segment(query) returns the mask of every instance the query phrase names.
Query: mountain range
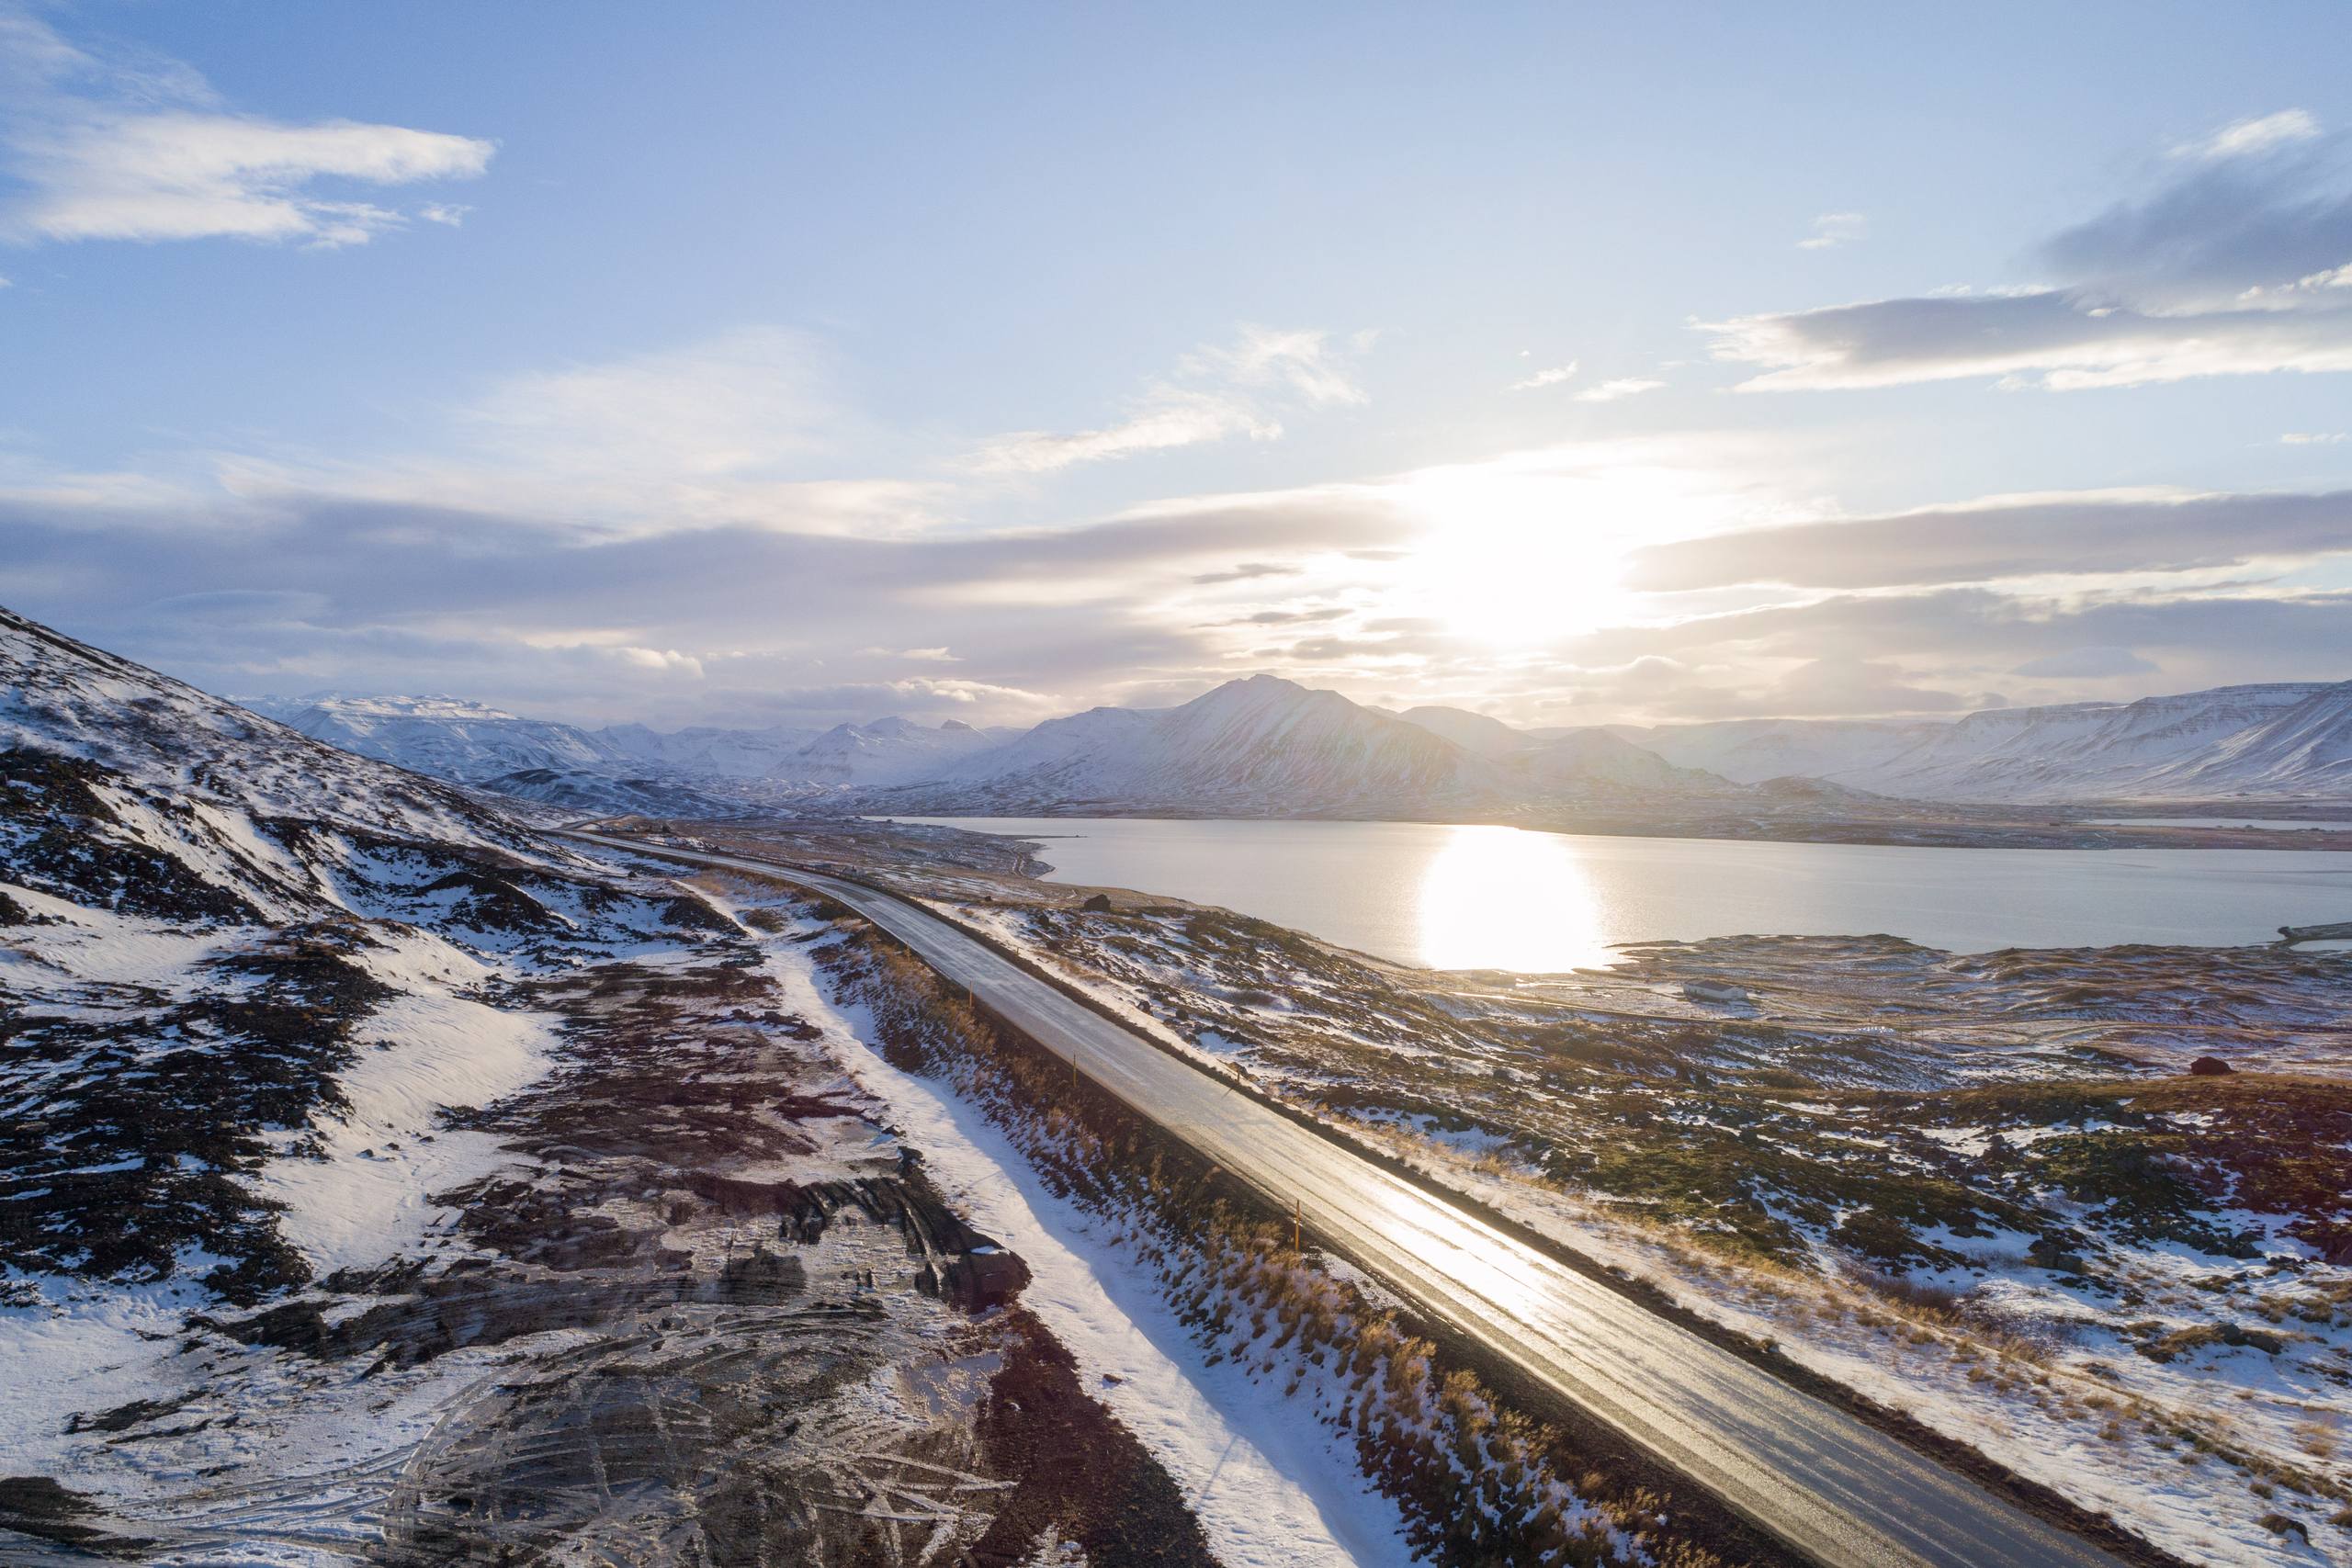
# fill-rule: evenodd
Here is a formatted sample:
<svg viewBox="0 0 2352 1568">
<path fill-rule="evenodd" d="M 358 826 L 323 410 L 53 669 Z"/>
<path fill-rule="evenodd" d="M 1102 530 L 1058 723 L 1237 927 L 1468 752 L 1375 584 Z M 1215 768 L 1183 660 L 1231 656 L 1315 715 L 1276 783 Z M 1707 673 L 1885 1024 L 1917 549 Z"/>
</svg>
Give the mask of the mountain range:
<svg viewBox="0 0 2352 1568">
<path fill-rule="evenodd" d="M 2134 701 L 1990 709 L 1954 719 L 1765 719 L 1529 730 L 1460 707 L 1421 706 L 1393 712 L 1262 674 L 1229 682 L 1175 708 L 1099 707 L 1017 731 L 888 717 L 822 730 L 694 728 L 662 734 L 639 724 L 589 729 L 509 714 L 455 698 L 319 696 L 254 704 L 309 737 L 422 772 L 578 807 L 709 809 L 715 798 L 942 814 L 1159 810 L 1187 814 L 1406 816 L 1664 801 L 1727 805 L 1849 791 L 1914 800 L 1999 804 L 2111 800 L 2267 800 L 2352 797 L 2352 682 L 2240 685 Z"/>
<path fill-rule="evenodd" d="M 2242 685 L 2124 702 L 1990 709 L 1952 720 L 1756 720 L 1612 731 L 1676 762 L 1747 782 L 1795 774 L 1905 798 L 1984 802 L 2150 799 L 2212 800 L 2352 796 L 2352 682 Z"/>
<path fill-rule="evenodd" d="M 662 733 L 639 723 L 594 729 L 526 717 L 453 696 L 357 696 L 322 693 L 293 699 L 244 698 L 243 705 L 340 749 L 464 783 L 488 783 L 525 773 L 642 775 L 708 780 L 766 781 L 781 786 L 883 786 L 933 775 L 964 755 L 1001 744 L 1021 733 L 1011 729 L 980 730 L 953 719 L 931 728 L 897 716 L 821 729 L 784 727 L 735 729 L 700 727 Z"/>
</svg>

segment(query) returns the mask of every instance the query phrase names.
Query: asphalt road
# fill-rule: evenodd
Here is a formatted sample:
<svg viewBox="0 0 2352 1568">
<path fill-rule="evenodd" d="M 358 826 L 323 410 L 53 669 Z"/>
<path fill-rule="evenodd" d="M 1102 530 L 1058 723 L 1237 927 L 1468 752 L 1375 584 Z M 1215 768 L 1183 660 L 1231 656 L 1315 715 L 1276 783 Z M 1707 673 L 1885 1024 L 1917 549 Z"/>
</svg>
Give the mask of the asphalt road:
<svg viewBox="0 0 2352 1568">
<path fill-rule="evenodd" d="M 763 861 L 665 850 L 664 856 L 775 877 L 828 895 L 898 938 L 936 971 L 1143 1115 L 1170 1131 L 1286 1209 L 1297 1202 L 1309 1233 L 1409 1298 L 1422 1311 L 1469 1335 L 1698 1484 L 1782 1543 L 1832 1568 L 2120 1568 L 2120 1560 L 2021 1510 L 1894 1439 L 1817 1400 L 1256 1101 L 1069 998 L 955 927 L 899 897 L 830 876 Z M 650 852 L 642 843 L 581 833 L 610 847 Z"/>
</svg>

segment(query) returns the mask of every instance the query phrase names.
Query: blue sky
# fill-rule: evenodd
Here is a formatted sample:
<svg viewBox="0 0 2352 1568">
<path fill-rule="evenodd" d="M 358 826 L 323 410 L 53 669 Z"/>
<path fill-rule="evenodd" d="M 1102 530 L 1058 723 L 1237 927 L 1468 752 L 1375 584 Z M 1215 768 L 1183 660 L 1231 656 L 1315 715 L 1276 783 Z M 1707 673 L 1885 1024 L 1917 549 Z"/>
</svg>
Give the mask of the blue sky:
<svg viewBox="0 0 2352 1568">
<path fill-rule="evenodd" d="M 1261 669 L 1375 700 L 1452 701 L 1532 723 L 1934 711 L 2352 673 L 2352 183 L 2340 15 L 2328 6 L 2018 7 L 1898 17 L 1881 7 L 811 7 L 142 5 L 0 7 L 0 600 L 220 690 L 451 691 L 553 716 L 756 724 L 908 714 L 1016 723 L 1096 702 L 1170 701 Z"/>
</svg>

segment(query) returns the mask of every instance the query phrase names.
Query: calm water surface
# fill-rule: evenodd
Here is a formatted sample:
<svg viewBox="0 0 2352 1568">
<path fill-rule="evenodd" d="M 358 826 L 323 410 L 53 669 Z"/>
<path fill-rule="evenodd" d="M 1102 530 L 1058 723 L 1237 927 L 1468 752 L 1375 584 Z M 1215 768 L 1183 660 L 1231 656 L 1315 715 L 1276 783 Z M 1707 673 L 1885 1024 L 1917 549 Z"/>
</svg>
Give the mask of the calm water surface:
<svg viewBox="0 0 2352 1568">
<path fill-rule="evenodd" d="M 1745 934 L 1892 934 L 1951 951 L 2134 942 L 2233 944 L 2271 941 L 2278 927 L 2352 919 L 2352 852 L 2284 850 L 2061 851 L 1912 848 L 1551 834 L 1500 827 L 1333 822 L 1036 818 L 927 818 L 967 829 L 1042 840 L 1054 881 L 1126 887 L 1219 905 L 1407 963 L 1542 972 L 1606 964 L 1616 942 Z"/>
</svg>

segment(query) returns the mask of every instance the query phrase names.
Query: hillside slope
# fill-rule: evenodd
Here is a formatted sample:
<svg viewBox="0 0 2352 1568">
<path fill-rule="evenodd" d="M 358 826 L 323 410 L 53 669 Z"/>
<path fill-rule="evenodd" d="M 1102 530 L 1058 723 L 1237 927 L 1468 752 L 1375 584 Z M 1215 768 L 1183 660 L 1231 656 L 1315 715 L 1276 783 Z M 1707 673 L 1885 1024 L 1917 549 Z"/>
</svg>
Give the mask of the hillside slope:
<svg viewBox="0 0 2352 1568">
<path fill-rule="evenodd" d="M 1613 731 L 1678 764 L 1708 769 L 1743 782 L 1800 774 L 1885 795 L 1924 799 L 1994 802 L 2090 800 L 2340 797 L 2352 794 L 2352 682 L 2255 684 L 2109 703 L 1984 710 L 1952 720 L 1738 720 Z"/>
<path fill-rule="evenodd" d="M 932 782 L 880 796 L 909 811 L 1154 809 L 1206 814 L 1418 813 L 1433 809 L 1489 809 L 1508 797 L 1507 784 L 1490 763 L 1414 725 L 1328 692 L 1315 692 L 1268 675 L 1227 683 L 1179 707 L 1156 711 L 1102 708 L 1040 725 L 1017 740 L 979 755 Z"/>
<path fill-rule="evenodd" d="M 820 997 L 804 942 L 840 933 L 783 897 L 742 922 L 663 875 L 582 857 L 492 799 L 359 757 L 0 610 L 0 1560 L 420 1568 L 453 1562 L 896 1562 L 899 1513 L 873 1517 L 864 1499 L 919 1510 L 925 1557 L 964 1559 L 985 1538 L 1014 1561 L 1060 1560 L 1053 1531 L 1137 1517 L 1203 1562 L 1199 1528 L 1161 1461 L 1093 1400 L 1067 1351 L 1015 1300 L 1026 1266 L 955 1213 L 842 1056 L 867 1054 Z M 999 1438 L 1023 1419 L 1065 1445 Z"/>
</svg>

